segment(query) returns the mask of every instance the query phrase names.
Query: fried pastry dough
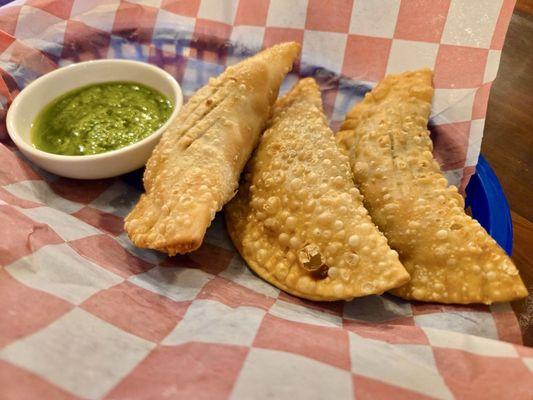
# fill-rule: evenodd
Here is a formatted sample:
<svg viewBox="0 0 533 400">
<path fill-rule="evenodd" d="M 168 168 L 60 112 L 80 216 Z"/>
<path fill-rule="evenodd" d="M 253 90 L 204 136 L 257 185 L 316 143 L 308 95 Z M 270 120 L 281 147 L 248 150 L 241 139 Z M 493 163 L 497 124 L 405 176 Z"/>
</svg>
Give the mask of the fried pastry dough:
<svg viewBox="0 0 533 400">
<path fill-rule="evenodd" d="M 432 144 L 427 127 L 433 93 L 431 70 L 426 69 L 387 77 L 348 113 L 337 137 L 338 146 L 349 155 L 355 182 L 363 194 L 365 204 L 376 224 L 387 237 L 391 247 L 397 251 L 403 264 L 411 276 L 411 280 L 405 285 L 391 292 L 406 299 L 447 303 L 490 303 L 498 301 L 507 301 L 527 296 L 527 291 L 512 261 L 479 224 L 464 212 L 464 201 L 455 186 L 449 186 L 432 154 Z"/>
<path fill-rule="evenodd" d="M 229 68 L 217 78 L 211 78 L 208 84 L 195 93 L 163 135 L 147 164 L 143 180 L 146 192 L 126 219 L 125 228 L 135 246 L 158 250 L 172 255 L 192 251 L 201 245 L 204 235 L 216 212 L 233 197 L 238 185 L 239 176 L 254 147 L 270 115 L 272 105 L 276 99 L 281 82 L 291 67 L 300 49 L 299 44 L 292 42 L 274 46 Z"/>
<path fill-rule="evenodd" d="M 237 195 L 225 208 L 228 231 L 234 243 L 247 263 L 259 276 L 283 290 L 300 297 L 315 300 L 339 300 L 383 292 L 406 282 L 410 278 L 399 261 L 397 253 L 389 248 L 386 238 L 379 232 L 362 204 L 362 198 L 352 181 L 348 158 L 339 151 L 323 112 L 319 88 L 312 78 L 302 80 L 285 96 L 276 103 L 271 121 L 247 167 Z"/>
</svg>

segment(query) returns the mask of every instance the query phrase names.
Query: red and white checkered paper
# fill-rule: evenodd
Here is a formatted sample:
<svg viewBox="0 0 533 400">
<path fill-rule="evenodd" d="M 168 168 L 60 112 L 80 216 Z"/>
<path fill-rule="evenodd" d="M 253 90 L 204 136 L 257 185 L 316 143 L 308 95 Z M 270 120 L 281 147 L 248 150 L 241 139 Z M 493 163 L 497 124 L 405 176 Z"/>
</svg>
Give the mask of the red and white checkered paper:
<svg viewBox="0 0 533 400">
<path fill-rule="evenodd" d="M 301 399 L 351 398 L 364 399 L 491 398 L 528 399 L 533 397 L 533 350 L 522 346 L 517 320 L 507 303 L 494 306 L 450 306 L 406 302 L 388 295 L 363 297 L 347 303 L 313 303 L 294 298 L 265 283 L 250 272 L 229 241 L 219 215 L 209 230 L 204 244 L 197 252 L 172 258 L 133 247 L 122 229 L 123 218 L 139 197 L 138 176 L 97 181 L 78 181 L 59 178 L 28 163 L 3 136 L 0 154 L 0 399 L 69 398 L 104 399 L 218 399 Z M 321 83 L 328 114 L 336 127 L 347 109 L 385 73 L 426 66 L 434 67 L 436 92 L 432 118 L 436 153 L 452 180 L 465 182 L 477 159 L 490 85 L 495 76 L 505 33 L 514 3 L 506 0 L 335 0 L 259 1 L 174 0 L 126 1 L 40 0 L 14 3 L 0 9 L 0 107 L 3 114 L 18 91 L 36 77 L 70 62 L 109 57 L 140 59 L 164 67 L 177 78 L 188 95 L 225 67 L 265 46 L 291 38 L 304 43 L 299 74 L 315 76 Z"/>
</svg>

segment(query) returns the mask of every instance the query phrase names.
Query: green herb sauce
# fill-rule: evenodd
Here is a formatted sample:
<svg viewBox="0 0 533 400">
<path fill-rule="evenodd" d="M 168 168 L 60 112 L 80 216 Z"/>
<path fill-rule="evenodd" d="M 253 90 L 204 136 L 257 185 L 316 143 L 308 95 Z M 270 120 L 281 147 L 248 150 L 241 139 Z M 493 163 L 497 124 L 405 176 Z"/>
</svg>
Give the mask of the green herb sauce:
<svg viewBox="0 0 533 400">
<path fill-rule="evenodd" d="M 55 99 L 38 114 L 32 125 L 31 140 L 36 148 L 51 153 L 67 155 L 90 155 L 118 149 L 141 140 L 152 133 L 164 124 L 173 111 L 173 103 L 157 90 L 134 82 L 110 82 L 86 86 L 69 92 Z"/>
</svg>

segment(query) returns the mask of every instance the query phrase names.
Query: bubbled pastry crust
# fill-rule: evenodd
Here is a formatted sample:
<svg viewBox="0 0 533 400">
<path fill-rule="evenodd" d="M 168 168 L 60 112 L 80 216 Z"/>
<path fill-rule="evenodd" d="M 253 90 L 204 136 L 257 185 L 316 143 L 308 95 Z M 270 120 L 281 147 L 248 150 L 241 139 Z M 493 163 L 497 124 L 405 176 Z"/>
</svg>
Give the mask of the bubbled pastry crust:
<svg viewBox="0 0 533 400">
<path fill-rule="evenodd" d="M 280 84 L 291 67 L 300 49 L 299 43 L 290 42 L 274 46 L 229 68 L 217 78 L 211 78 L 208 84 L 195 93 L 166 131 L 147 163 L 143 181 L 146 191 L 125 221 L 125 228 L 134 245 L 166 252 L 171 255 L 192 251 L 200 246 L 206 231 L 217 211 L 232 198 L 238 185 L 239 176 L 254 147 L 270 115 L 272 105 L 276 99 Z"/>
<path fill-rule="evenodd" d="M 403 264 L 411 276 L 411 281 L 391 293 L 406 299 L 447 303 L 490 303 L 498 301 L 508 301 L 527 296 L 527 291 L 512 261 L 479 224 L 464 212 L 464 201 L 455 186 L 449 186 L 432 154 L 432 144 L 427 127 L 433 93 L 431 70 L 425 69 L 387 77 L 348 113 L 337 137 L 338 146 L 349 156 L 355 182 L 361 191 L 373 220 L 387 237 L 391 247 L 397 251 Z"/>
<path fill-rule="evenodd" d="M 237 195 L 225 208 L 228 231 L 234 243 L 247 263 L 259 276 L 283 290 L 300 297 L 315 300 L 339 300 L 383 292 L 406 282 L 410 278 L 399 261 L 397 253 L 389 248 L 386 238 L 379 232 L 362 203 L 362 197 L 353 184 L 348 159 L 337 148 L 323 112 L 319 88 L 312 78 L 302 80 L 285 96 L 275 104 L 272 119 L 247 167 Z"/>
</svg>

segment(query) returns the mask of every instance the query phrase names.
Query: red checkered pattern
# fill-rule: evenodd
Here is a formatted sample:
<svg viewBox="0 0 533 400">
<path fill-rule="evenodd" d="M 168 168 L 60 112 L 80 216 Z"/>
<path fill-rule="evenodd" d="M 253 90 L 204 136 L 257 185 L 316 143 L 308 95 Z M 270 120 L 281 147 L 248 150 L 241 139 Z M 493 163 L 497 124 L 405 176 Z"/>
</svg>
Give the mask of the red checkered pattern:
<svg viewBox="0 0 533 400">
<path fill-rule="evenodd" d="M 387 398 L 473 398 L 485 388 L 495 399 L 504 393 L 520 400 L 533 390 L 531 379 L 533 353 L 520 345 L 520 333 L 515 316 L 508 305 L 486 306 L 453 306 L 404 302 L 391 296 L 372 296 L 348 302 L 318 303 L 298 299 L 280 292 L 252 274 L 230 245 L 218 218 L 199 251 L 170 259 L 130 246 L 112 221 L 120 220 L 131 205 L 125 200 L 136 197 L 137 190 L 119 180 L 81 182 L 78 191 L 74 182 L 49 176 L 43 178 L 1 145 L 7 162 L 0 166 L 1 185 L 0 226 L 2 230 L 0 285 L 1 326 L 10 327 L 0 331 L 0 381 L 6 398 L 36 397 L 133 399 L 164 398 L 287 398 L 292 397 Z M 513 387 L 504 384 L 513 376 Z"/>
<path fill-rule="evenodd" d="M 350 302 L 318 303 L 297 299 L 276 289 L 251 273 L 231 245 L 220 217 L 215 220 L 202 247 L 194 253 L 172 258 L 133 247 L 123 231 L 122 221 L 140 193 L 130 180 L 74 181 L 53 176 L 23 161 L 17 151 L 0 144 L 0 327 L 0 390 L 2 398 L 213 399 L 311 398 L 404 399 L 451 398 L 530 398 L 533 391 L 533 350 L 523 347 L 516 318 L 508 305 L 466 307 L 411 303 L 387 295 L 365 297 Z M 0 117 L 21 88 L 36 77 L 61 65 L 88 59 L 114 57 L 141 59 L 164 67 L 178 79 L 188 96 L 211 76 L 259 48 L 285 40 L 299 40 L 304 46 L 298 70 L 305 75 L 311 66 L 322 67 L 325 107 L 334 127 L 362 93 L 355 93 L 353 81 L 373 83 L 387 74 L 427 65 L 435 69 L 436 92 L 432 118 L 436 155 L 454 182 L 465 184 L 477 161 L 490 85 L 496 74 L 503 41 L 514 2 L 505 0 L 487 2 L 398 0 L 262 1 L 171 0 L 131 1 L 35 0 L 0 8 Z M 243 44 L 246 50 L 233 51 L 227 40 Z M 340 80 L 330 78 L 339 72 L 346 76 Z"/>
<path fill-rule="evenodd" d="M 224 2 L 213 0 L 96 1 L 78 0 L 31 0 L 2 8 L 0 23 L 0 119 L 4 118 L 7 107 L 22 86 L 41 74 L 66 63 L 106 57 L 140 58 L 165 68 L 181 82 L 187 97 L 210 77 L 248 53 L 235 58 L 224 44 L 228 41 L 239 43 L 252 51 L 283 41 L 296 40 L 303 44 L 301 62 L 305 65 L 318 66 L 356 81 L 372 84 L 387 74 L 428 66 L 434 69 L 436 92 L 432 125 L 441 125 L 434 132 L 436 154 L 452 184 L 465 187 L 477 160 L 490 87 L 496 75 L 505 35 L 514 5 L 514 0 L 498 0 L 487 2 L 475 2 L 444 0 L 331 0 L 325 1 L 299 0 L 290 5 L 281 0 L 235 0 Z M 347 109 L 347 103 L 338 98 L 340 92 L 328 82 L 321 86 L 328 91 L 324 104 L 333 127 L 338 127 Z M 462 123 L 476 121 L 476 128 L 465 135 Z M 99 218 L 90 210 L 85 210 L 88 218 Z M 0 123 L 0 139 L 6 136 L 5 129 Z M 458 151 L 449 151 L 457 148 L 459 135 L 462 139 Z M 361 96 L 352 90 L 351 97 Z M 13 72 L 13 64 L 17 65 L 17 72 Z M 200 69 L 197 59 L 203 60 Z M 296 71 L 306 73 L 297 66 Z"/>
</svg>

